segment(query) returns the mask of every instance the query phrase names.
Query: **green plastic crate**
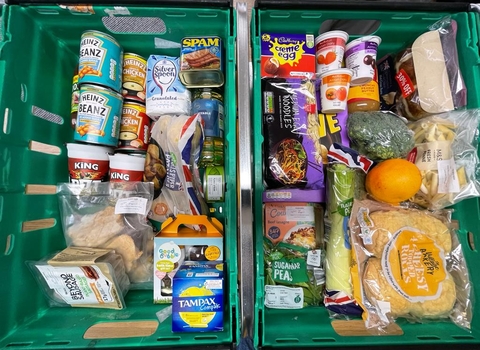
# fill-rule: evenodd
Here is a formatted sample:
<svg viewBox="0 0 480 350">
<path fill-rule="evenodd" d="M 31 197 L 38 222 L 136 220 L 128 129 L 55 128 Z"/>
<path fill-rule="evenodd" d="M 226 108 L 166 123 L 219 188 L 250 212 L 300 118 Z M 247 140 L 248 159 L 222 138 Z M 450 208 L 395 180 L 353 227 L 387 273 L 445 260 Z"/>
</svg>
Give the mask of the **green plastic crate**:
<svg viewBox="0 0 480 350">
<path fill-rule="evenodd" d="M 94 6 L 94 14 L 74 14 L 57 6 L 32 6 L 5 5 L 2 10 L 2 25 L 0 49 L 0 233 L 0 273 L 3 277 L 0 286 L 0 347 L 38 349 L 157 347 L 169 348 L 187 346 L 203 347 L 213 345 L 229 348 L 239 337 L 237 317 L 237 267 L 236 232 L 237 228 L 236 175 L 236 124 L 235 41 L 236 35 L 235 14 L 232 8 L 130 7 Z M 224 328 L 223 333 L 171 333 L 171 317 L 161 324 L 151 336 L 117 339 L 83 339 L 84 333 L 92 325 L 104 322 L 142 321 L 157 320 L 156 313 L 167 306 L 153 304 L 153 291 L 130 291 L 126 297 L 127 309 L 120 311 L 71 308 L 49 308 L 45 299 L 26 266 L 25 260 L 37 260 L 65 247 L 54 185 L 68 181 L 67 155 L 64 143 L 73 141 L 73 135 L 70 124 L 70 103 L 72 74 L 77 63 L 81 33 L 89 28 L 113 34 L 127 52 L 134 52 L 147 57 L 151 54 L 179 55 L 178 43 L 184 36 L 211 35 L 220 36 L 224 42 L 226 67 L 225 104 L 225 170 L 227 186 L 224 203 L 214 204 L 214 214 L 225 226 L 225 258 L 227 270 Z M 166 41 L 177 43 L 177 48 L 164 49 Z M 156 28 L 154 33 L 139 32 Z"/>
<path fill-rule="evenodd" d="M 460 222 L 460 238 L 469 267 L 470 275 L 474 288 L 474 315 L 471 334 L 451 323 L 410 324 L 398 321 L 404 333 L 400 336 L 340 336 L 333 329 L 327 310 L 323 307 L 311 307 L 298 310 L 277 310 L 264 308 L 264 279 L 262 237 L 263 233 L 262 220 L 262 193 L 264 186 L 262 178 L 263 160 L 262 112 L 260 65 L 260 37 L 262 32 L 301 33 L 317 35 L 322 22 L 331 19 L 358 20 L 378 20 L 382 22 L 375 34 L 383 38 L 377 57 L 399 51 L 421 34 L 426 31 L 429 26 L 448 13 L 442 12 L 374 11 L 335 10 L 321 10 L 318 2 L 315 9 L 310 9 L 306 5 L 303 10 L 276 9 L 253 9 L 251 28 L 254 73 L 252 114 L 254 159 L 254 226 L 256 246 L 255 266 L 256 272 L 256 294 L 255 307 L 257 318 L 254 326 L 255 344 L 267 348 L 334 347 L 377 345 L 379 346 L 441 344 L 453 346 L 453 344 L 480 344 L 480 274 L 474 270 L 480 258 L 480 252 L 471 248 L 467 242 L 470 231 L 476 246 L 480 247 L 480 208 L 478 199 L 467 200 L 455 206 L 454 218 Z M 479 17 L 478 13 L 451 13 L 458 24 L 457 42 L 461 67 L 468 90 L 468 108 L 480 107 L 480 88 Z M 351 35 L 350 40 L 360 36 Z M 381 3 L 385 7 L 389 4 Z"/>
</svg>

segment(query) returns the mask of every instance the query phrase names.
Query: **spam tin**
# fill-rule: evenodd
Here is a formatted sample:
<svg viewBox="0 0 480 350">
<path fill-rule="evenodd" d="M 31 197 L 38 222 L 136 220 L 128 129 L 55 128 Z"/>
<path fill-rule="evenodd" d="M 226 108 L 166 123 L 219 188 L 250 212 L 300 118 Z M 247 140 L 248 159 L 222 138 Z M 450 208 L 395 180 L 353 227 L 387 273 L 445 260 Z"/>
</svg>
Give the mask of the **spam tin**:
<svg viewBox="0 0 480 350">
<path fill-rule="evenodd" d="M 81 86 L 80 91 L 76 128 L 74 134 L 74 140 L 89 143 L 117 147 L 118 143 L 120 128 L 120 122 L 122 111 L 123 98 L 120 94 L 104 87 L 87 84 Z"/>
<path fill-rule="evenodd" d="M 79 78 L 78 83 L 81 84 L 89 83 L 96 84 L 110 88 L 119 93 L 122 86 L 122 72 L 123 50 L 119 43 L 110 35 L 98 31 L 90 30 L 82 33 L 80 47 L 79 70 L 78 74 Z"/>
<path fill-rule="evenodd" d="M 187 37 L 183 38 L 181 43 L 180 72 L 179 76 L 182 83 L 189 88 L 212 87 L 221 87 L 224 83 L 224 78 L 223 69 L 224 65 L 223 50 L 223 46 L 221 38 L 214 36 L 209 36 L 205 37 Z"/>
<path fill-rule="evenodd" d="M 118 148 L 121 149 L 136 151 L 135 150 L 147 151 L 148 143 L 150 135 L 150 119 L 145 112 L 145 106 L 141 104 L 127 101 L 123 105 Z"/>
<path fill-rule="evenodd" d="M 138 102 L 145 103 L 145 96 L 146 98 L 145 90 L 146 78 L 147 62 L 145 58 L 133 53 L 125 53 L 123 59 L 123 65 L 122 90 L 121 92 L 125 100 L 130 100 Z"/>
</svg>

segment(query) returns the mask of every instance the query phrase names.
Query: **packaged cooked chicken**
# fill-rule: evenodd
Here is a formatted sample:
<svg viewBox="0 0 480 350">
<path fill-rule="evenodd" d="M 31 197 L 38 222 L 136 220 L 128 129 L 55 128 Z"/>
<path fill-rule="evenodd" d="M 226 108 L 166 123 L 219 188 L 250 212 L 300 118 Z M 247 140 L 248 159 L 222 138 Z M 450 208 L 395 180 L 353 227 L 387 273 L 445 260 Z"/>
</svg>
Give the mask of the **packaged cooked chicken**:
<svg viewBox="0 0 480 350">
<path fill-rule="evenodd" d="M 472 315 L 471 290 L 468 272 L 460 243 L 451 222 L 451 211 L 430 212 L 411 208 L 400 208 L 368 200 L 356 201 L 354 203 L 350 220 L 351 237 L 356 261 L 352 269 L 355 298 L 365 311 L 363 315 L 367 329 L 376 334 L 388 333 L 387 327 L 398 318 L 405 318 L 412 322 L 426 322 L 430 320 L 450 320 L 461 327 L 469 329 Z"/>
</svg>

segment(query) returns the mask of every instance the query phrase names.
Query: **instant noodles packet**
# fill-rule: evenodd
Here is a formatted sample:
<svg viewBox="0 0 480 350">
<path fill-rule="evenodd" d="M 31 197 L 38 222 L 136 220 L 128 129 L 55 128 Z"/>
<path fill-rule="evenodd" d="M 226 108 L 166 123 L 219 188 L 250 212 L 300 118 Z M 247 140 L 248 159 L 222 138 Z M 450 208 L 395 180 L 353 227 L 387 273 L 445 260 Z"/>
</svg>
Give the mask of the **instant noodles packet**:
<svg viewBox="0 0 480 350">
<path fill-rule="evenodd" d="M 262 82 L 263 104 L 263 126 L 265 142 L 264 147 L 265 180 L 268 188 L 288 187 L 310 189 L 324 189 L 323 163 L 322 152 L 326 155 L 326 150 L 322 149 L 320 131 L 321 127 L 317 113 L 314 82 L 308 79 L 290 78 L 286 79 L 280 78 L 263 78 Z"/>
</svg>

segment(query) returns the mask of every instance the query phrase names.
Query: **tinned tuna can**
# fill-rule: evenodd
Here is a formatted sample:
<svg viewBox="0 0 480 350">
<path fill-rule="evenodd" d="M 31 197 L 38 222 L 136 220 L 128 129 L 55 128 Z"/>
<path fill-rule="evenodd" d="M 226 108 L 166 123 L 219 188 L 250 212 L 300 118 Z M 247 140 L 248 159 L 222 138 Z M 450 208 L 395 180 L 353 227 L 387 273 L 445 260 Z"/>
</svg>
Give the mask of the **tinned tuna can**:
<svg viewBox="0 0 480 350">
<path fill-rule="evenodd" d="M 104 87 L 87 84 L 81 86 L 80 91 L 76 128 L 74 134 L 74 140 L 82 142 L 116 147 L 118 143 L 122 110 L 123 98 L 120 94 Z"/>
<path fill-rule="evenodd" d="M 145 58 L 133 53 L 125 53 L 123 60 L 122 94 L 125 100 L 130 100 L 138 102 L 145 103 L 145 90 L 146 76 L 147 62 Z"/>
<path fill-rule="evenodd" d="M 96 84 L 110 88 L 119 93 L 122 86 L 122 70 L 123 50 L 119 43 L 110 35 L 98 31 L 90 30 L 84 32 L 81 37 L 78 79 L 78 84 L 83 84 L 87 83 Z"/>
<path fill-rule="evenodd" d="M 145 106 L 141 104 L 132 102 L 125 102 L 123 105 L 118 148 L 124 150 L 143 151 L 147 151 L 150 134 L 150 119 L 145 112 Z"/>
</svg>

